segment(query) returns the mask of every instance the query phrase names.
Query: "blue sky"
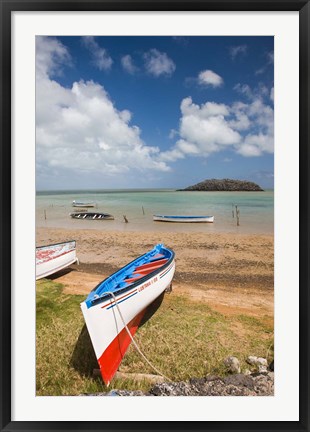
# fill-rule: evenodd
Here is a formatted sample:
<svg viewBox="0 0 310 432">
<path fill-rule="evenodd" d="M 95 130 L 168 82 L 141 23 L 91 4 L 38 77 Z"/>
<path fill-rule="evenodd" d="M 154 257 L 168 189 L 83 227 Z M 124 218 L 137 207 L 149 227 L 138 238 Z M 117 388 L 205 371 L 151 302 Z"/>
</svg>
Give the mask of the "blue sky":
<svg viewBox="0 0 310 432">
<path fill-rule="evenodd" d="M 274 118 L 273 107 L 274 72 L 273 57 L 273 37 L 74 37 L 36 37 L 36 190 L 129 188 L 182 188 L 208 178 L 231 178 L 255 181 L 265 188 L 273 188 L 274 158 L 273 125 Z"/>
</svg>

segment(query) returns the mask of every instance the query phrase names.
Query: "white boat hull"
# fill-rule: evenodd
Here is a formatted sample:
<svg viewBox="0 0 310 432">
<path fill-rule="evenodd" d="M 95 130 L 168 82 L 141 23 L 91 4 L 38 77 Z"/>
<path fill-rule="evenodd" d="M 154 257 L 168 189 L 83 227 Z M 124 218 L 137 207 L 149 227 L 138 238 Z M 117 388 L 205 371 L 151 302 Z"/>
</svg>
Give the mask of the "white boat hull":
<svg viewBox="0 0 310 432">
<path fill-rule="evenodd" d="M 44 246 L 36 248 L 36 280 L 46 277 L 59 271 L 78 261 L 76 254 L 75 241 L 71 241 L 63 243 Z"/>
<path fill-rule="evenodd" d="M 116 300 L 112 297 L 88 308 L 86 302 L 81 303 L 81 307 L 87 327 L 100 368 L 102 377 L 108 386 L 131 341 L 130 337 L 124 325 L 123 319 L 132 335 L 135 333 L 147 307 L 169 287 L 172 281 L 175 270 L 175 259 L 168 266 L 152 277 L 140 284 L 124 292 L 115 295 Z"/>
<path fill-rule="evenodd" d="M 187 216 L 157 215 L 153 215 L 153 220 L 156 221 L 166 222 L 187 223 L 213 223 L 214 221 L 214 216 Z"/>
<path fill-rule="evenodd" d="M 96 203 L 94 202 L 81 202 L 73 201 L 72 204 L 73 207 L 87 208 L 91 208 L 95 207 Z"/>
</svg>

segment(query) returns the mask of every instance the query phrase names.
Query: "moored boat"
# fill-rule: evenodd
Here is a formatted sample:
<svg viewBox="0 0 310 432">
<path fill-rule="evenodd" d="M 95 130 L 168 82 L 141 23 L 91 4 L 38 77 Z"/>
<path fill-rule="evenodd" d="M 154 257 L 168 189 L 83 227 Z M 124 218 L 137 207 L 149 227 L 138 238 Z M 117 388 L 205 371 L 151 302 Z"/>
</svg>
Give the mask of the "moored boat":
<svg viewBox="0 0 310 432">
<path fill-rule="evenodd" d="M 98 362 L 103 380 L 108 386 L 116 372 L 141 321 L 147 307 L 164 292 L 166 288 L 170 287 L 175 270 L 175 255 L 172 250 L 159 243 L 150 251 L 136 259 L 98 284 L 81 305 L 81 307 L 86 324 Z"/>
<path fill-rule="evenodd" d="M 70 213 L 70 215 L 71 217 L 76 219 L 101 220 L 114 220 L 114 216 L 110 214 L 97 212 L 87 212 L 84 211 L 80 212 L 76 212 Z"/>
<path fill-rule="evenodd" d="M 201 216 L 179 215 L 153 215 L 153 220 L 156 221 L 169 222 L 190 223 L 198 223 L 196 222 L 202 223 L 200 222 L 209 223 L 213 223 L 214 221 L 214 216 L 206 216 L 208 215 L 202 216 Z"/>
<path fill-rule="evenodd" d="M 95 207 L 96 203 L 94 202 L 84 202 L 73 200 L 72 205 L 73 207 L 90 208 Z"/>
<path fill-rule="evenodd" d="M 44 246 L 36 247 L 36 279 L 40 279 L 46 277 L 59 271 L 78 261 L 76 254 L 76 243 L 73 239 L 72 241 L 70 241 L 54 244 Z"/>
</svg>

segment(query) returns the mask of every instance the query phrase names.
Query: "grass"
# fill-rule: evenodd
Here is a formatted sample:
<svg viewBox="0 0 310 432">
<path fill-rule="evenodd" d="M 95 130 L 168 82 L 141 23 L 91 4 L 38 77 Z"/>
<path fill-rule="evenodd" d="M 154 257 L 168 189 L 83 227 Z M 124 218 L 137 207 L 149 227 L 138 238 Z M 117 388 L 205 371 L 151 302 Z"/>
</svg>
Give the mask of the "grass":
<svg viewBox="0 0 310 432">
<path fill-rule="evenodd" d="M 273 330 L 270 317 L 256 318 L 244 315 L 235 315 L 227 316 L 210 309 L 207 304 L 194 302 L 173 292 L 169 295 L 165 295 L 160 307 L 152 311 L 154 315 L 141 326 L 136 334 L 135 339 L 144 354 L 162 373 L 173 381 L 186 380 L 192 377 L 202 377 L 208 374 L 225 375 L 226 371 L 222 361 L 228 356 L 233 355 L 240 359 L 242 369 L 250 369 L 245 360 L 250 355 L 268 357 L 269 362 L 273 357 Z M 93 370 L 98 366 L 80 308 L 80 304 L 86 296 L 64 294 L 62 285 L 51 281 L 41 280 L 36 283 L 36 384 L 37 395 L 76 395 L 86 393 L 104 392 L 108 390 L 99 377 L 93 378 Z M 120 371 L 131 373 L 156 373 L 143 360 L 131 343 L 120 367 Z M 136 382 L 131 379 L 116 379 L 111 383 L 110 388 L 134 390 L 147 390 L 151 385 L 145 381 Z"/>
</svg>

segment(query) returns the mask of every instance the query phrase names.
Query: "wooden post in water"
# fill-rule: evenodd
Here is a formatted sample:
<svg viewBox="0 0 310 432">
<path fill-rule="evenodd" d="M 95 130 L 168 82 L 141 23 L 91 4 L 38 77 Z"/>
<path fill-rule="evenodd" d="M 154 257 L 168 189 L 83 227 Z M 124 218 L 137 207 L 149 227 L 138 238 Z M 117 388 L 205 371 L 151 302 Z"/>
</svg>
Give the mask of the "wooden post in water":
<svg viewBox="0 0 310 432">
<path fill-rule="evenodd" d="M 233 209 L 234 205 L 233 203 L 232 206 L 232 218 L 234 218 L 234 207 Z"/>
<path fill-rule="evenodd" d="M 236 210 L 237 225 L 237 226 L 241 225 L 239 223 L 240 212 L 237 206 L 235 206 Z"/>
<path fill-rule="evenodd" d="M 47 219 L 46 214 L 46 210 L 44 210 L 44 219 L 46 220 Z"/>
<path fill-rule="evenodd" d="M 144 207 L 142 205 L 142 210 L 144 216 L 145 214 Z"/>
<path fill-rule="evenodd" d="M 126 215 L 123 215 L 125 223 L 128 223 L 128 219 L 127 219 Z"/>
</svg>

